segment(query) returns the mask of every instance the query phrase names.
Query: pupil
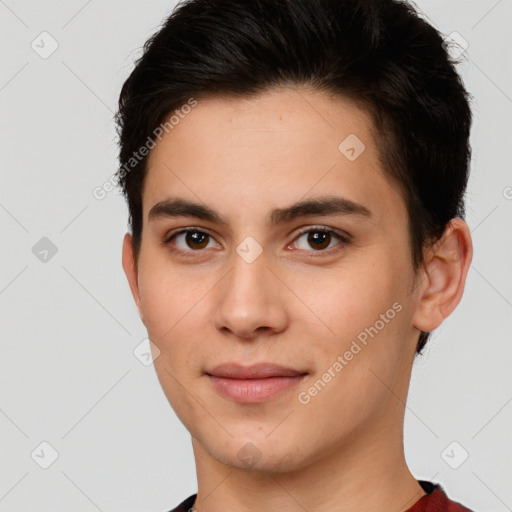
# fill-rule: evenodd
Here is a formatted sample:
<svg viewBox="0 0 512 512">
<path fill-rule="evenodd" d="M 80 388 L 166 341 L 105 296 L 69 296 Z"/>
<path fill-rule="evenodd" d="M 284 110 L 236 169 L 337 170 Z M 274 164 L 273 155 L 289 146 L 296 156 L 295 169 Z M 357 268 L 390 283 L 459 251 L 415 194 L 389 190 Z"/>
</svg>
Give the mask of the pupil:
<svg viewBox="0 0 512 512">
<path fill-rule="evenodd" d="M 325 243 L 326 239 L 328 240 L 329 234 L 325 232 L 313 232 L 309 234 L 308 240 L 309 242 L 313 242 L 317 244 L 319 243 L 323 245 L 320 247 L 317 245 L 318 246 L 316 247 L 321 249 L 327 247 L 329 244 L 329 242 Z"/>
<path fill-rule="evenodd" d="M 199 232 L 188 232 L 186 236 L 187 240 L 187 243 L 189 243 L 202 246 L 200 248 L 208 244 L 203 242 L 207 241 L 206 240 L 207 235 Z"/>
</svg>

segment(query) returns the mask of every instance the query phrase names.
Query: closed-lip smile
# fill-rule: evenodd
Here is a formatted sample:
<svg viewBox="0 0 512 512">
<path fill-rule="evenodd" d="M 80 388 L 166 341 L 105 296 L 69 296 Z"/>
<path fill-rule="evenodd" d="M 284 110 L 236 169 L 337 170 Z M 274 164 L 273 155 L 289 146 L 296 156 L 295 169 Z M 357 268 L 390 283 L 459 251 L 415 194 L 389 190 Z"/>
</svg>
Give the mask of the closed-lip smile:
<svg viewBox="0 0 512 512">
<path fill-rule="evenodd" d="M 264 362 L 247 366 L 236 363 L 224 363 L 216 366 L 206 372 L 215 389 L 223 396 L 240 403 L 261 403 L 268 400 L 274 396 L 297 385 L 309 372 L 298 370 L 272 363 Z"/>
</svg>

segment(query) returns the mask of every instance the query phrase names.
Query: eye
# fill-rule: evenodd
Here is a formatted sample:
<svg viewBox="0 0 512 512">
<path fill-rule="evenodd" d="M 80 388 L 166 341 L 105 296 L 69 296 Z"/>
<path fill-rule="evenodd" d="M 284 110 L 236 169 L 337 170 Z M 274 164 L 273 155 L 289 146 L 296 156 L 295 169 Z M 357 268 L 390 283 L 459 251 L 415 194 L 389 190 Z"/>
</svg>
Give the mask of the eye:
<svg viewBox="0 0 512 512">
<path fill-rule="evenodd" d="M 351 239 L 350 235 L 341 233 L 337 231 L 323 226 L 319 226 L 306 229 L 301 231 L 292 245 L 297 245 L 299 249 L 311 252 L 328 253 L 341 250 L 345 245 L 349 244 Z M 204 249 L 215 246 L 213 237 L 207 233 L 197 228 L 191 227 L 169 235 L 163 240 L 164 245 L 172 245 L 171 250 L 186 256 L 194 256 L 194 253 L 200 253 Z M 334 245 L 334 251 L 332 242 L 336 239 L 340 242 Z M 306 245 L 313 247 L 313 251 L 309 250 Z M 304 238 L 302 245 L 299 241 Z"/>
<path fill-rule="evenodd" d="M 298 245 L 300 250 L 308 250 L 307 244 L 315 250 L 310 252 L 331 252 L 333 239 L 337 239 L 342 243 L 334 244 L 335 250 L 339 250 L 350 242 L 350 238 L 348 235 L 344 235 L 337 231 L 324 227 L 314 227 L 301 231 L 299 236 L 296 240 L 304 239 L 305 241 L 301 248 L 299 243 L 295 241 L 295 245 Z"/>
<path fill-rule="evenodd" d="M 178 249 L 172 249 L 185 254 L 190 255 L 185 253 L 202 252 L 201 250 L 209 247 L 209 241 L 213 240 L 209 234 L 196 228 L 187 228 L 189 229 L 182 230 L 169 236 L 164 240 L 164 244 L 166 245 L 170 244 L 173 240 Z M 179 246 L 180 241 L 184 245 Z"/>
</svg>

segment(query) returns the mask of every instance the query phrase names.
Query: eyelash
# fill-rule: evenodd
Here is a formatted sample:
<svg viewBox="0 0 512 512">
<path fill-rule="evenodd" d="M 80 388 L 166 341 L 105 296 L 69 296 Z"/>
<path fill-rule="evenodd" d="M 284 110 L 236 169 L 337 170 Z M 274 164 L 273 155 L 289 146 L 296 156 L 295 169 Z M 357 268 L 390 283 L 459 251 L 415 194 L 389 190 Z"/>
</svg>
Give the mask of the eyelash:
<svg viewBox="0 0 512 512">
<path fill-rule="evenodd" d="M 334 235 L 341 243 L 329 249 L 324 249 L 316 251 L 305 251 L 307 252 L 329 254 L 337 252 L 350 243 L 351 239 L 350 235 L 344 234 L 336 230 L 331 229 L 324 226 L 313 226 L 300 231 L 292 243 L 293 243 L 304 235 L 313 232 L 319 232 Z M 190 232 L 194 233 L 195 232 L 203 234 L 211 238 L 215 238 L 212 235 L 196 227 L 191 227 L 173 233 L 165 238 L 163 242 L 164 246 L 170 246 L 172 239 L 181 234 Z M 186 257 L 195 257 L 195 253 L 200 253 L 205 251 L 203 250 L 187 250 L 177 249 L 173 247 L 172 251 Z M 318 257 L 322 255 L 320 255 L 312 257 Z"/>
</svg>

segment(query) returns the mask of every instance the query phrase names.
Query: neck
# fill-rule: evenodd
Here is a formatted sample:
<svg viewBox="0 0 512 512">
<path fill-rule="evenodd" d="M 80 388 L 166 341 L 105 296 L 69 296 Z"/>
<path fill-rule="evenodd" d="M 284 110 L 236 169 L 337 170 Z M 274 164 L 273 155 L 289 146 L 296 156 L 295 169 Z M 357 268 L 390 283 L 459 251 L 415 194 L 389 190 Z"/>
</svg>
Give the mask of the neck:
<svg viewBox="0 0 512 512">
<path fill-rule="evenodd" d="M 196 464 L 198 483 L 198 494 L 193 508 L 198 512 L 222 512 L 226 510 L 236 510 L 240 512 L 248 512 L 256 510 L 279 510 L 285 512 L 305 512 L 303 510 L 353 512 L 364 510 L 378 510 L 382 512 L 405 512 L 422 496 L 426 494 L 407 467 L 403 450 L 402 428 L 394 428 L 395 435 L 391 437 L 390 426 L 380 425 L 376 432 L 374 423 L 371 433 L 358 431 L 356 439 L 347 440 L 343 445 L 330 450 L 329 454 L 321 454 L 307 465 L 287 472 L 253 471 L 222 464 L 208 453 L 196 438 L 192 439 Z"/>
</svg>

